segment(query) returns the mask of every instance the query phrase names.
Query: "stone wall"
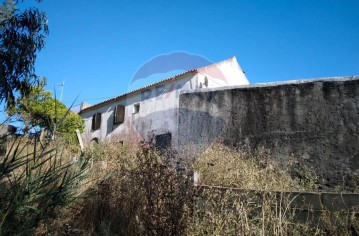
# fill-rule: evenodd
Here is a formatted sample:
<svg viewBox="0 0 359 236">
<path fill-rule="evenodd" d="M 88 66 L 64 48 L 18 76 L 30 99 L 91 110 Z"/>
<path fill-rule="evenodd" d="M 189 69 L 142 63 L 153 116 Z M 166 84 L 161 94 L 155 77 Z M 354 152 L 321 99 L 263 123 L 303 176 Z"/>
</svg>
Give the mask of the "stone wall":
<svg viewBox="0 0 359 236">
<path fill-rule="evenodd" d="M 239 215 L 243 215 L 243 210 L 237 207 L 236 201 L 240 201 L 246 209 L 246 214 L 251 215 L 252 219 L 263 217 L 263 208 L 260 207 L 270 205 L 272 210 L 276 212 L 278 216 L 282 216 L 282 220 L 287 222 L 304 224 L 307 226 L 318 227 L 323 229 L 330 228 L 328 224 L 334 227 L 338 227 L 338 233 L 340 227 L 347 227 L 352 232 L 358 232 L 354 230 L 358 222 L 359 202 L 359 193 L 343 193 L 321 192 L 288 192 L 266 191 L 244 189 L 215 186 L 201 185 L 196 188 L 197 197 L 196 202 L 197 211 L 209 211 L 213 212 L 214 208 L 219 207 L 215 210 L 222 211 L 225 209 Z M 211 198 L 221 202 L 221 204 L 211 205 L 206 201 Z M 264 211 L 267 215 L 266 209 Z"/>
<path fill-rule="evenodd" d="M 313 170 L 318 177 L 319 188 L 326 189 L 340 186 L 353 189 L 359 180 L 359 77 L 342 77 L 318 80 L 304 81 L 295 81 L 225 88 L 220 90 L 198 90 L 180 94 L 179 131 L 179 145 L 181 149 L 196 153 L 200 153 L 213 142 L 218 141 L 230 146 L 243 148 L 248 146 L 252 151 L 262 147 L 270 150 L 272 157 L 280 163 L 293 159 L 298 166 L 305 166 Z"/>
</svg>

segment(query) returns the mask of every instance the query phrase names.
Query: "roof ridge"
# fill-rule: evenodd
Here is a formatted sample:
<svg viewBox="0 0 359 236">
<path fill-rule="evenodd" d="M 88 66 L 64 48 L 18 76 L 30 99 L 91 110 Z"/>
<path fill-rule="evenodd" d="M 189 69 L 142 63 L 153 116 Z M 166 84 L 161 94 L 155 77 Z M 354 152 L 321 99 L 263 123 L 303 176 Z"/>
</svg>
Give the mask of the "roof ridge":
<svg viewBox="0 0 359 236">
<path fill-rule="evenodd" d="M 78 113 L 81 113 L 85 111 L 90 110 L 96 107 L 103 105 L 121 98 L 135 93 L 149 88 L 171 80 L 178 79 L 183 76 L 186 75 L 196 72 L 197 72 L 197 69 L 192 69 L 184 72 L 164 79 L 159 81 L 145 86 L 128 92 L 124 93 L 109 99 L 103 101 L 85 108 Z"/>
<path fill-rule="evenodd" d="M 235 59 L 237 62 L 236 56 L 231 56 L 233 57 L 230 57 L 226 59 L 213 63 L 209 64 L 208 65 L 196 68 L 196 70 L 199 70 L 204 68 L 207 67 L 223 63 L 228 61 L 231 60 Z"/>
<path fill-rule="evenodd" d="M 171 80 L 178 79 L 183 76 L 189 74 L 196 72 L 201 69 L 210 66 L 218 64 L 231 60 L 236 59 L 235 55 L 224 60 L 214 63 L 212 63 L 202 67 L 199 67 L 188 70 L 182 73 L 171 76 L 157 82 L 152 83 L 143 87 L 124 93 L 114 97 L 95 104 L 87 107 L 80 111 L 79 113 L 83 112 L 84 111 L 90 110 L 96 107 L 103 105 L 121 98 L 135 93 L 159 84 L 166 82 Z"/>
</svg>

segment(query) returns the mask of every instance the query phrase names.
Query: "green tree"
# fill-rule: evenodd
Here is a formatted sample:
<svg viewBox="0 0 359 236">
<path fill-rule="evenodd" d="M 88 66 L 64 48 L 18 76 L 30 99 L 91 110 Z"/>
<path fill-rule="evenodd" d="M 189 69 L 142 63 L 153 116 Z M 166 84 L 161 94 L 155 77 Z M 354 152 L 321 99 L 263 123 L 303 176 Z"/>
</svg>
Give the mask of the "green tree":
<svg viewBox="0 0 359 236">
<path fill-rule="evenodd" d="M 17 9 L 13 0 L 7 0 L 0 5 L 0 102 L 4 101 L 8 104 L 13 105 L 15 101 L 16 93 L 20 92 L 24 94 L 29 94 L 31 85 L 39 78 L 35 73 L 34 65 L 38 52 L 45 46 L 45 37 L 48 33 L 47 18 L 46 14 L 40 11 L 36 8 L 31 8 L 22 12 Z"/>
<path fill-rule="evenodd" d="M 35 230 L 41 222 L 45 223 L 56 216 L 60 209 L 83 197 L 82 186 L 89 172 L 89 159 L 81 155 L 77 161 L 73 163 L 73 156 L 63 156 L 68 147 L 64 147 L 57 142 L 53 143 L 46 140 L 39 146 L 36 141 L 31 144 L 26 137 L 14 137 L 9 144 L 9 150 L 0 154 L 0 235 L 35 235 Z M 65 105 L 52 97 L 50 92 L 44 90 L 45 80 L 41 79 L 35 74 L 34 65 L 37 53 L 44 47 L 46 36 L 48 32 L 46 15 L 35 8 L 19 12 L 16 8 L 16 4 L 11 0 L 7 0 L 0 5 L 0 102 L 6 102 L 9 112 L 26 122 L 29 127 L 38 125 L 52 131 L 57 130 L 64 133 L 71 133 L 72 129 L 84 127 L 81 118 L 67 109 Z M 0 143 L 7 141 L 0 137 Z"/>
<path fill-rule="evenodd" d="M 70 110 L 60 101 L 52 97 L 52 93 L 44 89 L 46 82 L 46 78 L 42 78 L 37 81 L 35 85 L 31 86 L 29 94 L 22 94 L 19 98 L 15 100 L 15 105 L 8 107 L 8 115 L 16 118 L 25 124 L 26 130 L 38 126 L 48 131 L 52 134 L 56 131 L 64 136 L 68 139 L 73 139 L 75 136 L 75 130 L 78 129 L 81 133 L 84 128 L 84 123 L 80 116 Z"/>
</svg>

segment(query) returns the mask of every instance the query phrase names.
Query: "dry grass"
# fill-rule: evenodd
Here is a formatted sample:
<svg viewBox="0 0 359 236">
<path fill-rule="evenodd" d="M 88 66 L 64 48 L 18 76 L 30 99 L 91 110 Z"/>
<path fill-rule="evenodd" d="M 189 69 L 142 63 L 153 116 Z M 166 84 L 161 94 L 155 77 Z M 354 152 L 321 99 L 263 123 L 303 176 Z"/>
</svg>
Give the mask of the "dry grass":
<svg viewBox="0 0 359 236">
<path fill-rule="evenodd" d="M 268 151 L 261 149 L 257 151 L 255 156 L 217 144 L 205 151 L 196 161 L 193 168 L 200 173 L 200 185 L 213 186 L 225 186 L 225 188 L 207 187 L 198 193 L 193 218 L 193 222 L 189 228 L 188 235 L 359 235 L 359 217 L 355 210 L 348 212 L 332 212 L 325 210 L 314 213 L 310 208 L 306 211 L 290 207 L 290 203 L 296 197 L 274 192 L 307 191 L 315 191 L 317 187 L 315 175 L 306 166 L 300 169 L 301 179 L 295 178 L 290 174 L 293 162 L 283 163 L 273 162 Z"/>
<path fill-rule="evenodd" d="M 318 235 L 322 236 L 329 235 L 359 235 L 359 220 L 358 211 L 342 212 L 332 212 L 325 210 L 320 212 L 314 211 L 303 211 L 300 209 L 294 209 L 289 207 L 290 203 L 293 199 L 285 195 L 277 195 L 270 192 L 261 192 L 247 191 L 239 192 L 232 189 L 225 190 L 216 188 L 207 188 L 199 193 L 195 201 L 195 208 L 193 217 L 193 221 L 189 227 L 186 235 L 284 235 Z"/>
<path fill-rule="evenodd" d="M 95 162 L 107 163 L 100 168 L 96 176 L 98 185 L 92 186 L 95 194 L 92 198 L 85 199 L 71 210 L 72 214 L 62 225 L 71 226 L 61 230 L 67 234 L 77 232 L 83 235 L 183 235 L 187 227 L 189 218 L 192 208 L 192 186 L 187 171 L 178 171 L 171 158 L 159 155 L 150 147 L 145 145 L 141 147 L 140 152 L 130 153 L 125 145 L 109 144 L 95 146 L 92 150 L 87 150 L 88 156 L 94 160 L 94 167 L 98 166 Z"/>
<path fill-rule="evenodd" d="M 281 199 L 280 204 L 276 204 L 275 197 L 269 194 L 255 194 L 248 192 L 239 193 L 231 190 L 232 189 L 224 190 L 215 189 L 206 189 L 202 191 L 197 199 L 197 209 L 194 216 L 194 221 L 189 230 L 188 235 L 288 235 L 288 231 L 294 233 L 294 229 L 291 226 L 290 220 L 294 213 L 285 207 L 288 199 Z"/>
<path fill-rule="evenodd" d="M 194 164 L 194 169 L 200 172 L 201 184 L 242 188 L 245 189 L 279 191 L 310 191 L 316 189 L 315 181 L 315 177 L 312 177 L 312 173 L 307 173 L 308 179 L 312 180 L 304 182 L 293 178 L 289 173 L 288 169 L 284 169 L 277 163 L 271 160 L 269 153 L 265 150 L 258 150 L 255 157 L 249 155 L 243 152 L 233 150 L 223 145 L 215 144 L 201 155 Z"/>
<path fill-rule="evenodd" d="M 244 153 L 219 145 L 215 145 L 198 158 L 191 168 L 183 169 L 175 155 L 169 154 L 160 155 L 147 145 L 143 145 L 138 152 L 132 152 L 124 145 L 116 143 L 104 143 L 86 151 L 86 156 L 93 161 L 94 174 L 91 178 L 93 183 L 90 188 L 92 196 L 62 211 L 57 220 L 47 229 L 58 234 L 85 235 L 354 235 L 358 234 L 358 217 L 354 212 L 342 214 L 323 211 L 316 220 L 310 219 L 314 213 L 308 212 L 308 218 L 298 220 L 298 210 L 288 207 L 292 199 L 283 195 L 278 196 L 270 191 L 301 191 L 315 189 L 315 179 L 310 172 L 305 182 L 292 178 L 287 169 L 283 169 L 277 164 L 271 162 L 269 154 L 264 150 L 259 150 L 257 156 L 251 157 Z M 198 170 L 201 174 L 201 184 L 242 188 L 252 191 L 239 191 L 231 189 L 209 188 L 194 188 L 192 184 L 192 170 Z"/>
</svg>

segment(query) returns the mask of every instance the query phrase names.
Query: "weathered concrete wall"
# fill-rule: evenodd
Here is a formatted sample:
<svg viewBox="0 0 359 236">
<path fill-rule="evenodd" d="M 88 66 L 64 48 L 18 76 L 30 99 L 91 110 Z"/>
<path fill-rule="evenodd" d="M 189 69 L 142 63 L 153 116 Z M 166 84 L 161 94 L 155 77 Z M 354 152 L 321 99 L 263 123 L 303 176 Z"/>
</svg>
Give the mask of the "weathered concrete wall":
<svg viewBox="0 0 359 236">
<path fill-rule="evenodd" d="M 251 215 L 253 218 L 262 217 L 263 212 L 260 208 L 257 212 L 255 209 L 264 205 L 272 204 L 272 210 L 276 208 L 276 212 L 282 212 L 285 220 L 294 223 L 304 224 L 320 228 L 324 226 L 324 228 L 328 227 L 328 219 L 334 227 L 344 225 L 349 229 L 358 218 L 359 208 L 359 193 L 343 193 L 321 192 L 288 192 L 266 191 L 254 190 L 216 186 L 201 185 L 196 187 L 197 195 L 197 211 L 205 211 L 210 208 L 211 211 L 215 210 L 222 211 L 224 207 L 236 215 L 243 214 L 243 209 L 237 210 L 235 202 L 239 200 L 247 207 L 247 214 Z M 226 200 L 225 205 L 208 204 L 208 199 L 221 201 Z M 345 224 L 337 224 L 342 221 Z"/>
<path fill-rule="evenodd" d="M 240 197 L 252 197 L 256 196 L 258 199 L 262 200 L 264 194 L 275 196 L 278 201 L 278 206 L 282 200 L 282 204 L 286 207 L 316 211 L 327 210 L 334 212 L 343 211 L 352 211 L 359 212 L 359 193 L 346 193 L 324 192 L 291 192 L 269 191 L 252 190 L 248 189 L 234 188 L 218 186 L 202 185 L 197 187 L 197 192 L 200 194 L 206 191 L 215 191 L 231 192 L 236 194 Z M 254 200 L 253 204 L 257 204 Z"/>
<path fill-rule="evenodd" d="M 179 146 L 183 149 L 189 148 L 193 151 L 200 151 L 216 140 L 231 146 L 248 146 L 253 150 L 259 147 L 263 147 L 270 150 L 273 157 L 280 162 L 287 161 L 290 157 L 294 157 L 298 165 L 305 165 L 314 170 L 319 177 L 318 181 L 323 189 L 339 186 L 351 187 L 359 178 L 359 77 L 344 77 L 340 78 L 308 81 L 299 81 L 227 88 L 218 91 L 209 89 L 189 92 L 180 94 L 179 131 Z"/>
</svg>

